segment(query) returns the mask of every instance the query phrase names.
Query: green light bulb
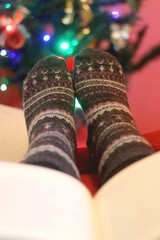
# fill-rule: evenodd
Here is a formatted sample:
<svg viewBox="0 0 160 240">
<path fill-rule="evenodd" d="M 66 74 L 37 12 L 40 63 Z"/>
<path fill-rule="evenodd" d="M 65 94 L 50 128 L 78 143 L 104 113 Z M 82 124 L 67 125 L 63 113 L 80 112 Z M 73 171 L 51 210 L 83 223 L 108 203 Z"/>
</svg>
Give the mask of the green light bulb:
<svg viewBox="0 0 160 240">
<path fill-rule="evenodd" d="M 69 44 L 67 42 L 63 42 L 63 44 L 62 42 L 60 46 L 62 50 L 67 50 L 69 48 Z"/>
<path fill-rule="evenodd" d="M 72 42 L 73 47 L 74 46 L 78 45 L 78 40 L 77 39 L 73 39 Z"/>
<path fill-rule="evenodd" d="M 6 3 L 5 6 L 5 8 L 9 9 L 11 6 L 11 4 L 10 3 Z"/>
<path fill-rule="evenodd" d="M 3 82 L 1 83 L 7 84 L 5 85 L 9 84 L 9 79 L 4 77 L 2 77 L 1 81 Z"/>
</svg>

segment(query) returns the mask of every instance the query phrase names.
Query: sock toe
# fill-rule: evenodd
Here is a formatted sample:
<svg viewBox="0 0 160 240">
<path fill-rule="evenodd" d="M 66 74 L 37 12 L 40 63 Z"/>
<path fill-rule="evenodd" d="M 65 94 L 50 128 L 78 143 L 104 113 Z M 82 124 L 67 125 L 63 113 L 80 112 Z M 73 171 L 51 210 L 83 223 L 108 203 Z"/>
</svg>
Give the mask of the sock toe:
<svg viewBox="0 0 160 240">
<path fill-rule="evenodd" d="M 40 60 L 36 63 L 34 67 L 36 68 L 37 66 L 38 68 L 45 67 L 53 67 L 51 68 L 62 66 L 62 67 L 66 67 L 66 65 L 65 61 L 61 58 L 57 56 L 53 55 L 49 56 L 48 56 Z"/>
<path fill-rule="evenodd" d="M 119 64 L 119 63 L 115 57 L 109 53 L 107 52 L 102 51 L 98 49 L 89 48 L 85 48 L 81 50 L 75 57 L 75 65 L 76 67 L 76 62 L 79 61 L 83 61 L 90 60 L 94 61 L 95 59 L 97 62 L 98 58 L 101 62 L 102 59 L 105 59 L 106 63 L 107 61 L 111 61 L 117 64 Z"/>
</svg>

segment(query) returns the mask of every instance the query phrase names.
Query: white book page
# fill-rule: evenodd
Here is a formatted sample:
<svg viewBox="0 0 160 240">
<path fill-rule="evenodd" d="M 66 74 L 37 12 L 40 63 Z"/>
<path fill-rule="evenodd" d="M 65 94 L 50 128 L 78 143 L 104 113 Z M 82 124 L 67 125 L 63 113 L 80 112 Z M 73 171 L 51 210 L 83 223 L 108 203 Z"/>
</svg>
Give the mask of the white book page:
<svg viewBox="0 0 160 240">
<path fill-rule="evenodd" d="M 59 240 L 69 240 L 73 239 L 78 240 L 94 240 L 94 232 L 92 223 L 93 219 L 92 214 L 92 200 L 89 191 L 76 179 L 60 172 L 40 167 L 26 165 L 24 164 L 17 164 L 0 162 L 0 235 L 0 239 L 7 240 L 13 239 L 20 240 L 48 240 L 52 239 Z"/>
<path fill-rule="evenodd" d="M 101 229 L 100 229 L 103 234 L 103 240 L 156 240 L 160 239 L 160 151 L 135 163 L 131 165 L 116 175 L 103 186 L 99 191 L 95 197 L 95 202 L 96 202 L 98 218 L 100 218 L 101 225 Z"/>
</svg>

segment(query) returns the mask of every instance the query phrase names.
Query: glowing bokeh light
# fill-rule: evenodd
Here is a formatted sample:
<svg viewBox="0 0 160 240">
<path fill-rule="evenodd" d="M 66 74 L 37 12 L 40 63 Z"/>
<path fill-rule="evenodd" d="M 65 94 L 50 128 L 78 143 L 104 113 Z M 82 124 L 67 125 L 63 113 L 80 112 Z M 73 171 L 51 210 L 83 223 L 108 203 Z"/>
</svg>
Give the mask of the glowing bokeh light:
<svg viewBox="0 0 160 240">
<path fill-rule="evenodd" d="M 119 12 L 117 11 L 112 11 L 112 17 L 115 18 L 119 18 Z"/>
<path fill-rule="evenodd" d="M 50 40 L 50 35 L 47 34 L 43 36 L 43 40 L 47 42 L 48 41 Z"/>
<path fill-rule="evenodd" d="M 7 89 L 7 85 L 6 84 L 2 84 L 0 87 L 1 92 L 2 91 L 6 91 Z"/>
<path fill-rule="evenodd" d="M 2 56 L 6 56 L 7 55 L 7 51 L 4 49 L 3 48 L 0 52 L 1 57 Z"/>
<path fill-rule="evenodd" d="M 69 44 L 67 42 L 63 42 L 63 44 L 62 42 L 60 46 L 62 50 L 67 50 L 69 48 Z"/>
</svg>

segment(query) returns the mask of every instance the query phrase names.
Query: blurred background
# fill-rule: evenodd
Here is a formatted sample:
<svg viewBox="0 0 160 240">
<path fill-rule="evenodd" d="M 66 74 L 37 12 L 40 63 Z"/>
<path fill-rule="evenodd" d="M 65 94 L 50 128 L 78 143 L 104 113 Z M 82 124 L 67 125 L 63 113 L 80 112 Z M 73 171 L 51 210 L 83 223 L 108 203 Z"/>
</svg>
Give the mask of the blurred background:
<svg viewBox="0 0 160 240">
<path fill-rule="evenodd" d="M 128 97 L 131 110 L 138 128 L 142 134 L 160 129 L 160 30 L 159 26 L 160 18 L 160 0 L 56 0 L 2 0 L 0 3 L 0 104 L 3 104 L 15 107 L 22 108 L 22 87 L 23 81 L 27 73 L 38 60 L 49 55 L 57 55 L 65 58 L 70 71 L 72 74 L 74 57 L 81 49 L 87 46 L 109 52 L 115 56 L 123 66 L 125 72 Z M 83 124 L 85 124 L 85 118 L 76 100 L 76 112 L 75 117 L 78 125 L 81 119 Z"/>
</svg>

